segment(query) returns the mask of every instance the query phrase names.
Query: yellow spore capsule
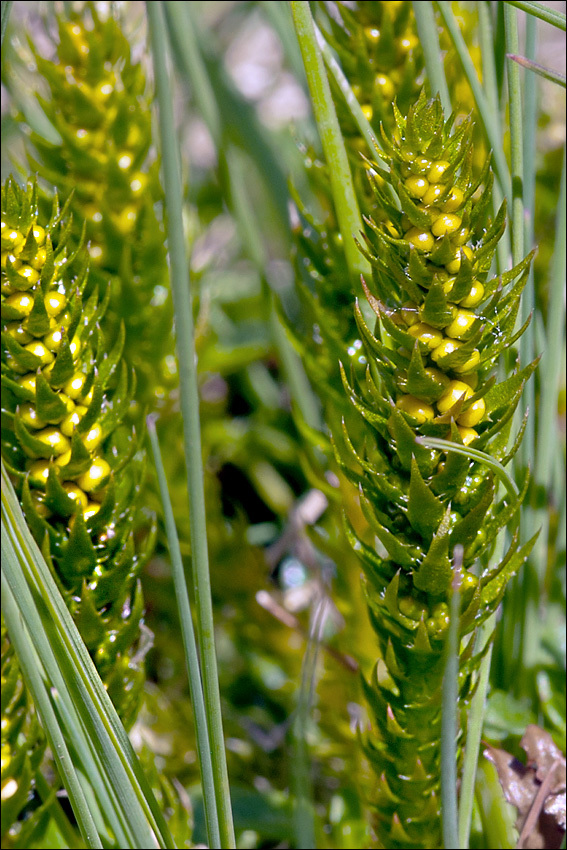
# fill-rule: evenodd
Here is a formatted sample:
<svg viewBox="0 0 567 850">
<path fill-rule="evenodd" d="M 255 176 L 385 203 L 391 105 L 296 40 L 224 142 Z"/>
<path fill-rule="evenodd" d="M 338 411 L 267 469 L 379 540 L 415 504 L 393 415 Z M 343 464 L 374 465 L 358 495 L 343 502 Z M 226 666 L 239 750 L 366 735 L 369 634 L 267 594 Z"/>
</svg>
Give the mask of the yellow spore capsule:
<svg viewBox="0 0 567 850">
<path fill-rule="evenodd" d="M 34 223 L 32 227 L 33 236 L 38 246 L 43 246 L 46 240 L 46 231 L 40 224 Z"/>
<path fill-rule="evenodd" d="M 463 255 L 467 257 L 470 262 L 472 262 L 474 258 L 472 250 L 466 245 L 461 248 L 459 248 L 455 254 L 454 259 L 445 264 L 445 268 L 449 274 L 457 274 L 461 266 L 462 258 Z"/>
<path fill-rule="evenodd" d="M 477 372 L 472 372 L 469 374 L 462 374 L 459 379 L 465 383 L 469 386 L 474 390 L 478 385 L 479 377 Z"/>
<path fill-rule="evenodd" d="M 37 460 L 27 464 L 28 477 L 30 484 L 33 486 L 41 488 L 45 488 L 49 475 L 50 463 L 44 460 Z"/>
<path fill-rule="evenodd" d="M 46 366 L 54 361 L 54 357 L 51 351 L 39 340 L 35 340 L 24 347 L 29 352 L 33 354 L 41 360 L 42 366 Z"/>
<path fill-rule="evenodd" d="M 413 172 L 421 175 L 426 176 L 428 172 L 431 167 L 431 161 L 427 157 L 423 155 L 418 155 L 414 160 L 412 164 L 412 168 Z"/>
<path fill-rule="evenodd" d="M 69 398 L 69 400 L 73 405 L 74 409 L 63 419 L 59 426 L 62 433 L 69 437 L 71 437 L 74 430 L 88 409 L 81 405 L 74 406 L 74 404 Z"/>
<path fill-rule="evenodd" d="M 103 436 L 101 426 L 96 422 L 89 431 L 81 437 L 83 444 L 87 450 L 92 451 L 101 443 Z"/>
<path fill-rule="evenodd" d="M 40 247 L 37 251 L 35 257 L 29 261 L 29 264 L 34 270 L 39 271 L 44 266 L 46 261 L 47 255 L 46 248 Z"/>
<path fill-rule="evenodd" d="M 24 236 L 18 229 L 10 229 L 6 227 L 6 233 L 2 232 L 2 248 L 7 248 L 15 252 L 23 247 L 25 240 Z"/>
<path fill-rule="evenodd" d="M 34 338 L 25 329 L 20 322 L 12 322 L 7 324 L 6 331 L 11 337 L 21 345 L 24 346 Z"/>
<path fill-rule="evenodd" d="M 448 277 L 442 284 L 443 291 L 445 295 L 450 295 L 454 286 L 456 278 L 455 276 Z"/>
<path fill-rule="evenodd" d="M 453 187 L 449 194 L 442 202 L 443 209 L 447 212 L 453 212 L 461 208 L 464 200 L 464 195 L 461 189 L 457 187 Z"/>
<path fill-rule="evenodd" d="M 26 283 L 28 288 L 34 285 L 39 281 L 40 275 L 38 271 L 30 265 L 24 263 L 18 270 L 19 277 L 23 279 Z"/>
<path fill-rule="evenodd" d="M 46 311 L 49 316 L 57 316 L 66 307 L 67 301 L 66 297 L 61 293 L 54 291 L 49 293 L 45 296 L 44 303 Z"/>
<path fill-rule="evenodd" d="M 410 196 L 414 198 L 422 198 L 429 188 L 429 183 L 426 178 L 418 176 L 410 176 L 403 182 Z"/>
<path fill-rule="evenodd" d="M 35 373 L 29 372 L 19 378 L 18 378 L 17 382 L 22 388 L 35 393 L 36 377 Z"/>
<path fill-rule="evenodd" d="M 426 206 L 430 206 L 436 204 L 447 188 L 441 184 L 434 183 L 429 185 L 427 192 L 422 196 L 422 201 Z"/>
<path fill-rule="evenodd" d="M 130 182 L 130 188 L 134 196 L 140 195 L 145 189 L 148 183 L 148 179 L 147 175 L 141 172 L 137 172 L 133 177 Z"/>
<path fill-rule="evenodd" d="M 84 404 L 88 406 L 92 401 L 94 393 L 94 387 L 91 387 L 91 388 L 87 394 L 82 400 Z"/>
<path fill-rule="evenodd" d="M 412 395 L 404 395 L 397 400 L 396 405 L 400 410 L 407 413 L 417 420 L 420 425 L 433 419 L 435 415 L 432 406 Z"/>
<path fill-rule="evenodd" d="M 65 452 L 55 459 L 54 463 L 60 468 L 65 466 L 71 461 L 72 452 L 69 448 L 69 450 Z"/>
<path fill-rule="evenodd" d="M 432 350 L 431 354 L 431 358 L 436 362 L 457 350 L 463 345 L 461 343 L 449 338 L 443 338 L 439 345 Z"/>
<path fill-rule="evenodd" d="M 425 251 L 431 251 L 434 245 L 434 238 L 430 230 L 423 229 L 418 227 L 413 227 L 405 233 L 405 239 L 415 247 Z"/>
<path fill-rule="evenodd" d="M 19 318 L 27 317 L 32 311 L 34 300 L 27 292 L 15 292 L 6 298 L 1 307 L 4 308 L 4 305 L 17 311 L 19 315 Z M 5 315 L 5 311 L 2 309 L 2 315 Z"/>
<path fill-rule="evenodd" d="M 467 446 L 471 443 L 478 438 L 478 434 L 473 428 L 457 425 L 458 430 L 461 438 L 465 446 Z"/>
<path fill-rule="evenodd" d="M 433 380 L 445 387 L 448 387 L 450 383 L 450 380 L 447 375 L 440 370 L 433 367 L 427 367 L 425 370 L 426 375 Z"/>
<path fill-rule="evenodd" d="M 415 324 L 408 328 L 408 333 L 412 336 L 418 339 L 430 349 L 435 349 L 439 346 L 443 339 L 443 335 L 440 331 L 425 323 L 421 322 Z"/>
<path fill-rule="evenodd" d="M 395 87 L 390 77 L 384 74 L 378 74 L 375 78 L 375 86 L 381 93 L 384 99 L 388 101 L 392 100 L 395 94 Z"/>
<path fill-rule="evenodd" d="M 362 112 L 367 120 L 370 122 L 372 120 L 373 114 L 373 109 L 371 105 L 369 104 L 363 104 L 361 107 Z"/>
<path fill-rule="evenodd" d="M 427 176 L 431 183 L 437 183 L 442 180 L 446 170 L 449 168 L 450 164 L 449 161 L 439 160 L 433 162 Z"/>
<path fill-rule="evenodd" d="M 480 354 L 478 350 L 474 349 L 471 354 L 471 355 L 465 363 L 458 367 L 454 367 L 454 371 L 461 373 L 467 373 L 476 369 L 480 362 Z"/>
<path fill-rule="evenodd" d="M 74 482 L 68 482 L 63 482 L 63 488 L 69 498 L 78 503 L 83 511 L 87 508 L 88 502 L 88 498 L 84 491 Z"/>
<path fill-rule="evenodd" d="M 462 413 L 457 417 L 457 421 L 460 425 L 471 428 L 478 424 L 484 417 L 486 410 L 485 400 L 481 398 L 475 401 Z"/>
<path fill-rule="evenodd" d="M 459 309 L 454 319 L 450 325 L 445 328 L 446 335 L 452 338 L 460 339 L 466 336 L 477 320 L 476 313 L 466 310 Z"/>
<path fill-rule="evenodd" d="M 70 349 L 72 357 L 76 361 L 80 353 L 81 349 L 81 342 L 78 336 L 74 336 L 70 343 Z"/>
<path fill-rule="evenodd" d="M 21 419 L 24 423 L 27 426 L 34 429 L 40 429 L 46 427 L 47 423 L 40 419 L 37 413 L 35 406 L 28 402 L 18 405 L 18 413 Z"/>
<path fill-rule="evenodd" d="M 478 305 L 483 299 L 485 290 L 483 284 L 479 282 L 474 282 L 471 287 L 469 294 L 465 298 L 460 301 L 460 305 L 464 307 L 473 307 Z"/>
<path fill-rule="evenodd" d="M 52 513 L 45 503 L 42 496 L 35 492 L 32 492 L 31 496 L 33 505 L 35 510 L 38 515 L 44 519 L 49 519 L 52 515 Z"/>
<path fill-rule="evenodd" d="M 83 516 L 86 522 L 95 515 L 97 514 L 100 509 L 101 505 L 95 502 L 90 501 L 87 505 L 83 512 Z"/>
<path fill-rule="evenodd" d="M 451 244 L 455 247 L 459 247 L 465 245 L 470 235 L 470 231 L 468 227 L 462 227 L 451 234 Z"/>
<path fill-rule="evenodd" d="M 86 375 L 81 372 L 77 372 L 63 385 L 63 390 L 70 398 L 75 399 L 80 396 L 86 382 Z"/>
<path fill-rule="evenodd" d="M 62 434 L 58 428 L 54 427 L 49 427 L 39 432 L 34 437 L 44 444 L 46 453 L 45 457 L 59 456 L 70 449 L 70 444 L 68 439 Z"/>
<path fill-rule="evenodd" d="M 82 489 L 88 493 L 99 488 L 110 474 L 111 470 L 110 465 L 102 458 L 96 458 L 88 470 L 78 477 L 77 482 Z"/>
<path fill-rule="evenodd" d="M 43 337 L 44 343 L 48 349 L 54 352 L 58 351 L 62 342 L 63 332 L 62 328 L 58 327 Z"/>
<path fill-rule="evenodd" d="M 443 213 L 434 221 L 431 227 L 431 231 L 435 237 L 439 237 L 453 233 L 459 229 L 461 224 L 461 218 L 455 214 L 449 213 Z"/>
<path fill-rule="evenodd" d="M 436 403 L 438 409 L 441 414 L 445 414 L 460 400 L 464 397 L 465 401 L 473 395 L 473 390 L 464 382 L 452 380 L 449 384 L 446 391 Z"/>
</svg>

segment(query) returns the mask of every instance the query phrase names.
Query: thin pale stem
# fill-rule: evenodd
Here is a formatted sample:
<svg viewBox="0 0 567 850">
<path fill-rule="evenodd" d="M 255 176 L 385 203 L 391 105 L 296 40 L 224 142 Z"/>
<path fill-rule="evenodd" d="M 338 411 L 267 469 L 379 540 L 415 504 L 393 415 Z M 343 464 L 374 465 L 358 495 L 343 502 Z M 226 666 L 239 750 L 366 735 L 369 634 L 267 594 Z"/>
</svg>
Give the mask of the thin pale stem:
<svg viewBox="0 0 567 850">
<path fill-rule="evenodd" d="M 194 631 L 188 591 L 178 537 L 158 439 L 153 418 L 149 417 L 147 423 L 149 436 L 153 453 L 164 516 L 171 564 L 188 672 L 191 699 L 194 712 L 197 744 L 202 781 L 205 816 L 209 847 L 214 848 L 221 848 L 211 755 L 209 748 L 209 736 L 199 663 L 197 644 Z"/>
<path fill-rule="evenodd" d="M 173 107 L 172 87 L 167 66 L 167 43 L 162 4 L 149 1 L 146 5 L 155 72 L 166 208 L 170 268 L 176 327 L 176 340 L 180 379 L 180 404 L 182 413 L 188 486 L 194 587 L 200 647 L 201 671 L 209 726 L 210 744 L 222 847 L 234 848 L 235 844 L 223 732 L 215 643 L 206 528 L 206 518 L 199 410 L 199 399 L 192 305 L 192 295 L 183 224 L 182 183 Z"/>
<path fill-rule="evenodd" d="M 332 194 L 340 231 L 343 239 L 347 263 L 353 279 L 369 272 L 369 266 L 355 242 L 362 230 L 362 222 L 353 184 L 347 156 L 322 58 L 317 42 L 312 15 L 307 0 L 291 0 L 292 13 L 306 72 L 314 112 L 328 169 Z"/>
</svg>

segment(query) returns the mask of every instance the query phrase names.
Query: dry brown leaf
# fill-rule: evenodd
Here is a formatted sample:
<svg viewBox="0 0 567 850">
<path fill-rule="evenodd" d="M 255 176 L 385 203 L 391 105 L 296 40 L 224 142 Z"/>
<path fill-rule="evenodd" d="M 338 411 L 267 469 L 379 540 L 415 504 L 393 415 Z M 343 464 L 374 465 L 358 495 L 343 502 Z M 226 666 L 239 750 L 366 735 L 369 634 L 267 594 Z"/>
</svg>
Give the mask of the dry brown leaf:
<svg viewBox="0 0 567 850">
<path fill-rule="evenodd" d="M 566 816 L 566 759 L 553 741 L 550 734 L 536 725 L 529 725 L 520 743 L 527 755 L 527 761 L 525 765 L 509 753 L 499 748 L 486 747 L 484 754 L 495 766 L 507 800 L 518 809 L 517 827 L 520 835 L 517 847 L 533 850 L 553 850 L 560 847 L 565 832 Z"/>
</svg>

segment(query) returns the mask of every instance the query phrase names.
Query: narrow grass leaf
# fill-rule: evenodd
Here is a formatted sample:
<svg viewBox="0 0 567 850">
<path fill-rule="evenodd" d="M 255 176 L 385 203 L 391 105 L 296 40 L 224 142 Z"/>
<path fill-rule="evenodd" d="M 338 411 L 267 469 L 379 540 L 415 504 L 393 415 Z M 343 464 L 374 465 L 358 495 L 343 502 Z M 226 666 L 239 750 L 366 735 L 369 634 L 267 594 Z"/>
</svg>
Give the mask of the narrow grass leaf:
<svg viewBox="0 0 567 850">
<path fill-rule="evenodd" d="M 6 573 L 1 573 L 2 597 L 2 609 L 12 644 L 16 651 L 24 680 L 33 698 L 60 774 L 64 782 L 81 833 L 88 847 L 99 848 L 103 846 L 88 805 L 78 776 L 68 750 L 62 729 L 54 711 L 48 687 L 41 673 L 41 666 L 34 651 L 34 645 L 25 624 L 21 618 L 20 610 Z M 2 562 L 10 565 L 10 571 L 18 569 L 16 553 L 3 526 L 2 531 Z M 33 605 L 28 589 L 28 604 Z"/>
<path fill-rule="evenodd" d="M 441 52 L 439 44 L 438 28 L 433 7 L 433 3 L 420 1 L 412 3 L 419 38 L 424 56 L 427 75 L 427 80 L 431 90 L 431 97 L 439 92 L 444 113 L 448 117 L 452 111 L 452 106 L 442 61 L 440 61 Z"/>
<path fill-rule="evenodd" d="M 222 846 L 232 848 L 235 844 L 223 732 L 216 656 L 206 528 L 206 515 L 203 482 L 204 478 L 199 411 L 199 401 L 192 306 L 192 295 L 185 246 L 183 223 L 182 183 L 173 109 L 172 85 L 167 67 L 168 47 L 162 3 L 148 2 L 146 6 L 156 85 L 166 211 L 170 269 L 176 328 L 176 340 L 180 380 L 180 403 L 182 416 L 188 485 L 190 528 L 193 562 L 193 576 L 197 615 L 202 678 L 207 712 L 216 799 Z"/>
<path fill-rule="evenodd" d="M 566 30 L 566 23 L 567 19 L 565 13 L 538 2 L 522 2 L 522 0 L 506 0 L 507 4 L 515 7 L 531 15 L 564 31 Z"/>
<path fill-rule="evenodd" d="M 47 676 L 64 704 L 68 716 L 73 718 L 74 729 L 82 729 L 85 738 L 78 745 L 100 755 L 104 771 L 99 782 L 109 784 L 121 811 L 109 813 L 116 821 L 118 834 L 124 825 L 130 837 L 131 846 L 151 846 L 174 847 L 167 826 L 127 736 L 51 574 L 27 527 L 12 485 L 2 463 L 2 509 L 3 531 L 17 555 L 17 570 L 12 569 L 8 576 L 25 623 Z M 41 607 L 31 603 L 30 587 L 34 588 L 34 599 L 39 596 Z"/>
<path fill-rule="evenodd" d="M 211 756 L 209 747 L 207 719 L 203 694 L 197 646 L 192 619 L 188 590 L 175 522 L 156 430 L 154 418 L 148 417 L 147 426 L 156 468 L 165 523 L 174 583 L 188 670 L 191 698 L 194 712 L 197 742 L 203 789 L 203 796 L 209 846 L 213 848 L 221 847 Z"/>
<path fill-rule="evenodd" d="M 345 254 L 352 277 L 357 280 L 360 275 L 369 273 L 369 265 L 357 247 L 355 240 L 363 230 L 361 217 L 354 189 L 347 156 L 323 62 L 317 42 L 312 15 L 307 0 L 293 0 L 291 6 L 296 31 L 305 67 L 314 112 L 329 173 L 334 204 L 345 247 Z"/>
<path fill-rule="evenodd" d="M 460 848 L 458 831 L 457 804 L 457 745 L 459 696 L 458 691 L 459 667 L 459 631 L 460 589 L 463 549 L 460 545 L 454 549 L 452 590 L 449 607 L 450 619 L 445 648 L 445 658 L 442 691 L 441 760 L 441 794 L 443 838 L 445 848 Z"/>
<path fill-rule="evenodd" d="M 564 88 L 566 87 L 566 79 L 565 75 L 543 66 L 525 57 L 512 54 L 507 54 L 507 58 L 514 61 L 523 67 L 534 72 L 545 79 L 557 84 Z"/>
</svg>

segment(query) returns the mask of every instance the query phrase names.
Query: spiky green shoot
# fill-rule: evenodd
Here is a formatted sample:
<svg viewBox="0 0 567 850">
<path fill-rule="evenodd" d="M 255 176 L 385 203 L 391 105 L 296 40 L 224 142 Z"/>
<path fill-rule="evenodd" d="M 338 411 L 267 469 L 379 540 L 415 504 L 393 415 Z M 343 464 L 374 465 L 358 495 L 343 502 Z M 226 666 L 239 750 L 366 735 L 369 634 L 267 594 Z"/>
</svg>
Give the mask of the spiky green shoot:
<svg viewBox="0 0 567 850">
<path fill-rule="evenodd" d="M 84 249 L 67 250 L 72 225 L 58 209 L 56 201 L 50 221 L 39 218 L 37 185 L 31 183 L 23 190 L 10 178 L 2 188 L 2 314 L 3 406 L 2 455 L 20 495 L 28 524 L 55 574 L 75 620 L 124 723 L 131 724 L 137 712 L 144 675 L 138 652 L 143 601 L 137 576 L 151 543 L 144 531 L 134 539 L 140 518 L 135 506 L 144 465 L 134 431 L 123 426 L 135 383 L 122 359 L 123 331 L 110 351 L 100 325 L 108 298 L 101 304 L 88 272 L 88 258 Z"/>
</svg>

